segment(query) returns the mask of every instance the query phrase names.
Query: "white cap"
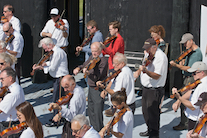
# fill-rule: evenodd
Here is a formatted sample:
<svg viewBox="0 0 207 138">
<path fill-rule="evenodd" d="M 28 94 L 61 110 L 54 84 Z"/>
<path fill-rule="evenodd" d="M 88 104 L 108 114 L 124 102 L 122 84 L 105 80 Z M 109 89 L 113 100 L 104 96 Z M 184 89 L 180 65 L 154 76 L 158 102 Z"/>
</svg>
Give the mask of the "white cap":
<svg viewBox="0 0 207 138">
<path fill-rule="evenodd" d="M 189 72 L 202 71 L 207 70 L 207 66 L 204 62 L 198 61 L 199 62 L 195 62 L 192 66 L 192 67 L 186 70 Z"/>
<path fill-rule="evenodd" d="M 54 9 L 51 9 L 50 15 L 58 15 L 59 11 L 57 8 L 52 8 Z"/>
</svg>

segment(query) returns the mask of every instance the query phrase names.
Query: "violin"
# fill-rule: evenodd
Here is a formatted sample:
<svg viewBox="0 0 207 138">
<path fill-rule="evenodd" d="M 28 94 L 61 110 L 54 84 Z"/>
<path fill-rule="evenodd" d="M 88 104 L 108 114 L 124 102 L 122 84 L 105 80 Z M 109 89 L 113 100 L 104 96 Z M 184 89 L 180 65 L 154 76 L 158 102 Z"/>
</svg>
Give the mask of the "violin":
<svg viewBox="0 0 207 138">
<path fill-rule="evenodd" d="M 9 37 L 5 38 L 5 43 L 7 44 L 12 42 L 14 38 L 15 38 L 13 34 L 12 33 Z"/>
<path fill-rule="evenodd" d="M 204 115 L 204 116 L 200 118 L 199 122 L 196 126 L 192 133 L 193 134 L 194 133 L 198 133 L 199 134 L 202 128 L 205 124 L 207 120 L 207 114 Z"/>
<path fill-rule="evenodd" d="M 177 63 L 187 56 L 188 54 L 192 52 L 193 49 L 191 48 L 189 49 L 179 56 L 175 61 Z"/>
<path fill-rule="evenodd" d="M 105 83 L 114 78 L 122 71 L 120 69 L 116 71 L 111 75 L 102 81 L 101 82 L 101 83 Z M 99 87 L 98 86 L 93 89 L 98 90 Z"/>
<path fill-rule="evenodd" d="M 88 71 L 94 68 L 99 61 L 100 61 L 100 57 L 96 57 L 98 58 L 95 58 L 91 60 L 90 61 L 87 68 Z M 86 72 L 84 75 L 84 78 L 88 77 L 87 76 Z"/>
<path fill-rule="evenodd" d="M 160 39 L 156 39 L 158 40 L 155 40 L 156 42 L 157 47 L 160 43 Z"/>
<path fill-rule="evenodd" d="M 195 82 L 188 85 L 178 90 L 177 92 L 182 92 L 180 93 L 185 92 L 196 87 L 197 85 L 201 83 L 201 81 L 200 80 L 196 80 Z M 174 94 L 169 97 L 173 99 L 175 96 L 175 94 Z"/>
<path fill-rule="evenodd" d="M 122 109 L 118 112 L 118 113 L 114 115 L 112 119 L 111 118 L 110 123 L 108 129 L 106 130 L 106 134 L 109 135 L 110 133 L 110 128 L 118 122 L 125 113 L 127 110 L 128 109 L 124 108 Z"/>
<path fill-rule="evenodd" d="M 82 47 L 83 47 L 91 41 L 94 36 L 94 34 L 92 34 L 87 38 L 86 39 L 86 40 L 82 42 L 83 43 L 79 46 Z M 74 53 L 76 54 L 74 55 L 79 56 L 80 55 L 80 51 L 78 51 Z"/>
<path fill-rule="evenodd" d="M 58 21 L 56 21 L 55 26 L 56 28 L 60 28 L 60 26 L 64 26 L 65 24 L 62 19 L 63 13 L 64 15 L 65 10 L 64 9 Z"/>
<path fill-rule="evenodd" d="M 7 90 L 9 90 L 7 86 L 3 86 L 5 87 L 1 87 L 0 90 L 0 97 L 4 97 L 5 93 L 9 91 Z"/>
<path fill-rule="evenodd" d="M 73 95 L 73 94 L 69 92 L 66 96 L 64 96 L 59 99 L 58 98 L 58 102 L 55 102 L 60 106 L 69 102 Z M 52 107 L 51 107 L 47 110 L 52 111 Z"/>
<path fill-rule="evenodd" d="M 18 133 L 27 126 L 26 122 L 22 122 L 24 123 L 21 123 L 16 126 L 8 128 L 2 131 L 0 134 L 1 137 L 4 138 L 13 134 L 17 134 Z"/>
<path fill-rule="evenodd" d="M 107 39 L 102 43 L 105 45 L 109 44 L 111 41 L 116 39 L 118 37 L 116 36 L 111 36 L 111 37 Z"/>
<path fill-rule="evenodd" d="M 49 58 L 53 53 L 52 49 L 51 51 L 43 55 L 41 59 L 40 59 L 36 65 L 36 66 L 40 66 L 41 65 L 48 59 L 49 59 Z M 31 70 L 33 71 L 29 74 L 32 76 L 34 75 L 35 70 Z"/>
<path fill-rule="evenodd" d="M 0 23 L 4 23 L 8 22 L 8 20 L 5 16 L 1 16 L 1 20 Z"/>
</svg>

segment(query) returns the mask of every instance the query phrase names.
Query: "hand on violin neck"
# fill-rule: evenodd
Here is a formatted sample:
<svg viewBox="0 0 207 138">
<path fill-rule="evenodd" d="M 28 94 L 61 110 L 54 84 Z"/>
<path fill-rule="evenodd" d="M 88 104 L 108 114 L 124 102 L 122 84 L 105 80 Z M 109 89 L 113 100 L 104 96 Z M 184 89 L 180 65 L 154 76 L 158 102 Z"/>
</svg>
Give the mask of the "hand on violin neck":
<svg viewBox="0 0 207 138">
<path fill-rule="evenodd" d="M 100 87 L 100 88 L 104 89 L 105 87 L 102 83 L 102 81 L 97 81 L 96 84 L 96 86 Z"/>
<path fill-rule="evenodd" d="M 147 70 L 145 66 L 141 65 L 140 64 L 139 68 L 142 72 L 146 72 L 146 70 Z"/>
<path fill-rule="evenodd" d="M 50 106 L 50 108 L 54 109 L 58 109 L 59 111 L 62 110 L 61 106 L 60 106 L 56 103 L 52 103 L 48 106 Z"/>
<path fill-rule="evenodd" d="M 107 47 L 101 42 L 100 42 L 102 49 L 105 49 Z"/>
<path fill-rule="evenodd" d="M 178 92 L 177 88 L 173 87 L 172 90 L 172 94 L 175 95 L 176 98 L 179 99 L 181 97 L 179 93 Z"/>
<path fill-rule="evenodd" d="M 170 60 L 170 64 L 175 67 L 176 67 L 176 63 L 172 60 L 171 62 Z"/>
</svg>

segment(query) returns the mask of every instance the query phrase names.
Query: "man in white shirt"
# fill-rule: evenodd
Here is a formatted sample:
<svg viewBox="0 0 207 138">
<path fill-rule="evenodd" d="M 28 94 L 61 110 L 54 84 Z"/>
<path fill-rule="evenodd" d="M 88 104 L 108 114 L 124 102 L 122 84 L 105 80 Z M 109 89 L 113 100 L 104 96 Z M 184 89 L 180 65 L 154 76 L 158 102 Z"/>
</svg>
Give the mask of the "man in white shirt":
<svg viewBox="0 0 207 138">
<path fill-rule="evenodd" d="M 201 93 L 206 92 L 207 92 L 207 86 L 206 88 L 207 80 L 207 65 L 204 63 L 200 61 L 198 61 L 193 64 L 191 68 L 187 69 L 188 72 L 191 72 L 194 78 L 194 80 L 196 80 L 200 79 L 201 83 L 195 88 L 194 93 L 193 90 L 191 90 L 187 91 L 184 95 L 180 96 L 179 92 L 178 94 L 176 87 L 172 89 L 172 94 L 176 94 L 175 95 L 178 100 L 172 105 L 173 110 L 176 111 L 180 106 L 182 102 L 185 107 L 186 107 L 185 114 L 188 119 L 188 130 L 189 130 L 193 129 L 199 117 L 201 117 L 203 114 L 199 107 L 199 106 L 194 105 L 198 100 L 199 97 Z"/>
<path fill-rule="evenodd" d="M 73 135 L 78 138 L 100 138 L 100 136 L 98 132 L 93 128 L 94 127 L 89 125 L 89 121 L 86 117 L 86 116 L 82 114 L 79 114 L 77 115 L 72 119 L 71 124 L 72 135 Z"/>
<path fill-rule="evenodd" d="M 61 85 L 66 93 L 67 94 L 72 94 L 72 98 L 69 101 L 69 102 L 64 105 L 60 105 L 56 103 L 52 103 L 51 102 L 50 107 L 54 109 L 58 109 L 59 113 L 58 113 L 53 117 L 53 121 L 56 122 L 60 121 L 61 117 L 62 117 L 66 119 L 66 121 L 63 127 L 62 137 L 73 138 L 71 130 L 71 120 L 78 114 L 84 114 L 85 116 L 86 108 L 86 99 L 84 91 L 81 87 L 76 84 L 75 79 L 74 77 L 70 75 L 66 75 L 61 81 Z"/>
<path fill-rule="evenodd" d="M 67 20 L 66 19 L 62 19 L 62 20 L 64 24 L 65 25 L 57 23 L 58 21 L 59 23 L 61 16 L 60 18 L 59 10 L 56 8 L 52 8 L 54 9 L 51 9 L 50 13 L 51 19 L 48 21 L 43 29 L 40 34 L 41 37 L 47 37 L 55 39 L 57 41 L 56 46 L 59 47 L 60 47 L 67 53 L 68 40 L 69 32 L 69 25 Z M 58 25 L 57 27 L 54 25 Z"/>
<path fill-rule="evenodd" d="M 49 72 L 50 76 L 53 77 L 53 89 L 54 87 L 53 93 L 53 97 L 52 102 L 56 102 L 60 97 L 59 96 L 61 92 L 60 89 L 60 82 L 62 77 L 69 74 L 68 69 L 68 63 L 67 56 L 64 50 L 63 50 L 59 47 L 55 45 L 52 39 L 47 37 L 48 38 L 42 38 L 44 39 L 40 40 L 39 47 L 42 47 L 45 51 L 46 52 L 52 52 L 54 53 L 50 56 L 50 60 L 46 62 L 45 62 L 40 66 L 36 66 L 36 64 L 33 65 L 33 70 L 42 69 L 44 69 L 44 72 L 45 74 Z M 54 115 L 57 113 L 57 110 L 55 110 Z"/>
<path fill-rule="evenodd" d="M 19 124 L 16 114 L 16 106 L 17 106 L 21 103 L 25 101 L 24 94 L 24 92 L 22 88 L 19 84 L 15 82 L 16 78 L 16 74 L 14 70 L 10 67 L 5 67 L 7 68 L 3 69 L 0 75 L 0 79 L 3 86 L 4 87 L 8 87 L 10 93 L 6 94 L 4 97 L 2 101 L 0 101 L 0 132 L 4 131 L 3 130 L 8 128 L 9 124 L 10 120 L 12 124 L 12 125 Z M 17 135 L 13 136 L 15 137 L 16 136 L 17 138 Z"/>
</svg>

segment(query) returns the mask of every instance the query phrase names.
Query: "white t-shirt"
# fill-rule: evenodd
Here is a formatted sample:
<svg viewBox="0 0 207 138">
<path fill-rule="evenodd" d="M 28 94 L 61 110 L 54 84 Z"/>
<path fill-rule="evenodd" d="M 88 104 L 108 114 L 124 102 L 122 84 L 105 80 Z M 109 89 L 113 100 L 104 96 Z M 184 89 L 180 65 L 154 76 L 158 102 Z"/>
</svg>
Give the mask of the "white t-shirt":
<svg viewBox="0 0 207 138">
<path fill-rule="evenodd" d="M 147 69 L 148 70 L 157 74 L 161 75 L 159 79 L 157 80 L 154 79 L 149 76 L 145 73 L 141 72 L 140 78 L 141 82 L 141 84 L 145 87 L 156 87 L 154 88 L 160 87 L 164 87 L 166 81 L 168 66 L 168 60 L 166 55 L 163 51 L 158 48 L 157 49 L 157 50 L 154 56 L 155 57 L 153 61 L 146 67 Z"/>
<path fill-rule="evenodd" d="M 82 138 L 100 138 L 100 136 L 98 132 L 91 126 L 91 127 L 85 134 Z"/>
<path fill-rule="evenodd" d="M 186 117 L 187 117 L 192 120 L 195 121 L 197 121 L 203 114 L 203 112 L 201 111 L 199 106 L 193 105 L 197 102 L 199 97 L 201 93 L 206 92 L 207 92 L 207 86 L 206 88 L 207 80 L 207 76 L 205 77 L 200 80 L 202 82 L 195 88 L 195 92 L 194 90 L 193 94 L 191 94 L 190 101 L 193 106 L 195 109 L 193 112 L 191 109 L 187 108 L 186 109 L 185 113 Z"/>
<path fill-rule="evenodd" d="M 23 131 L 21 135 L 20 134 L 20 138 L 35 138 L 35 135 L 33 131 L 30 127 L 27 127 L 27 129 Z"/>
<path fill-rule="evenodd" d="M 51 33 L 52 34 L 52 38 L 56 40 L 57 41 L 56 46 L 61 47 L 68 46 L 68 37 L 64 38 L 66 37 L 63 37 L 63 31 L 55 27 L 55 23 L 51 18 L 46 24 L 41 33 L 40 32 L 40 36 L 44 37 L 42 35 L 43 32 L 47 33 Z M 69 25 L 67 20 L 66 19 L 62 19 L 65 24 L 66 25 L 64 25 L 67 30 L 66 31 L 69 37 Z"/>
<path fill-rule="evenodd" d="M 199 135 L 203 137 L 207 137 L 207 123 L 205 123 L 201 130 L 201 131 Z"/>
<path fill-rule="evenodd" d="M 8 93 L 0 103 L 0 110 L 3 111 L 0 115 L 0 122 L 5 121 L 15 121 L 17 120 L 16 111 L 16 106 L 17 106 L 23 102 L 25 101 L 24 93 L 22 87 L 18 84 L 15 82 L 13 84 L 8 87 L 10 91 L 10 93 Z"/>
<path fill-rule="evenodd" d="M 135 102 L 135 98 L 134 83 L 134 79 L 133 74 L 131 70 L 128 66 L 124 66 L 121 70 L 122 71 L 118 74 L 119 75 L 111 80 L 112 82 L 111 88 L 114 92 L 119 91 L 120 91 L 122 87 L 126 89 L 127 99 L 126 103 L 129 105 Z M 111 102 L 111 96 L 109 93 L 109 99 Z"/>
<path fill-rule="evenodd" d="M 126 111 L 125 113 L 121 118 L 113 127 L 113 131 L 115 132 L 119 132 L 123 134 L 124 134 L 122 138 L 132 138 L 132 134 L 133 130 L 134 120 L 132 111 Z M 111 137 L 116 138 L 114 135 Z"/>
<path fill-rule="evenodd" d="M 14 16 L 13 15 L 10 21 L 9 21 L 12 25 L 13 29 L 19 32 L 20 33 L 21 28 L 21 24 L 19 19 Z"/>
</svg>

